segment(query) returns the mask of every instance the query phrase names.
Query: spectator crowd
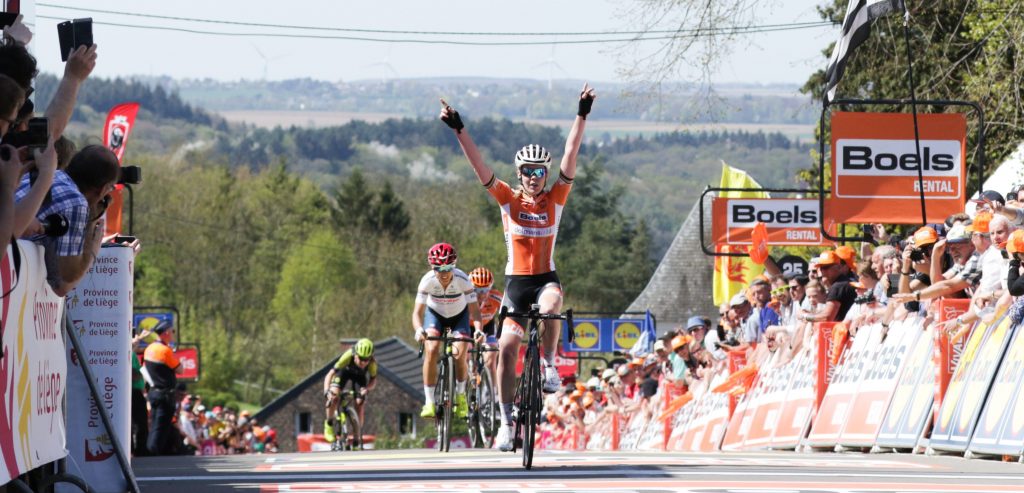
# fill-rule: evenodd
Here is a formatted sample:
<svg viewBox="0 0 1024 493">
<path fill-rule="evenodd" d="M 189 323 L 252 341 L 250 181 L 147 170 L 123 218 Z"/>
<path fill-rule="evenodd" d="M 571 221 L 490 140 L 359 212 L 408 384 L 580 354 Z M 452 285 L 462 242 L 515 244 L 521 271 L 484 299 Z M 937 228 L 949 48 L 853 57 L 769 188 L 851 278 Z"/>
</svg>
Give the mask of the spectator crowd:
<svg viewBox="0 0 1024 493">
<path fill-rule="evenodd" d="M 45 112 L 37 113 L 32 83 L 38 73 L 37 60 L 27 48 L 33 35 L 18 16 L 13 24 L 3 27 L 3 38 L 0 42 L 0 238 L 5 238 L 4 254 L 19 248 L 16 239 L 28 240 L 43 246 L 47 281 L 56 294 L 63 297 L 76 286 L 90 269 L 104 243 L 119 240 L 115 235 L 106 236 L 105 213 L 117 184 L 124 182 L 120 162 L 113 151 L 102 145 L 88 145 L 78 149 L 74 142 L 63 135 L 73 114 L 78 92 L 97 65 L 97 44 L 76 46 L 68 50 L 63 75 L 51 100 L 45 103 Z M 147 346 L 142 360 L 134 359 L 132 400 L 133 448 L 134 455 L 159 455 L 181 453 L 226 454 L 276 452 L 276 431 L 258 424 L 245 410 L 240 413 L 218 406 L 207 410 L 198 396 L 186 395 L 174 376 L 182 369 L 169 347 L 173 330 L 169 327 L 157 327 L 136 337 L 132 345 L 137 345 L 154 332 L 158 337 Z"/>
<path fill-rule="evenodd" d="M 970 299 L 967 313 L 936 325 L 954 340 L 963 338 L 978 320 L 990 323 L 1007 309 L 1013 325 L 1024 319 L 1024 283 L 1020 265 L 1024 257 L 1024 197 L 1024 185 L 1017 185 L 1006 195 L 987 189 L 961 213 L 951 215 L 943 222 L 909 230 L 905 238 L 889 233 L 882 224 L 873 225 L 870 239 L 856 248 L 844 245 L 824 251 L 810 260 L 808 274 L 784 275 L 769 257 L 764 273 L 719 308 L 716 321 L 698 314 L 658 339 L 650 352 L 628 360 L 620 359 L 583 383 L 575 383 L 546 399 L 547 431 L 556 436 L 586 437 L 603 420 L 615 414 L 623 418 L 645 412 L 648 419 L 661 413 L 666 403 L 683 395 L 712 391 L 712 378 L 730 372 L 729 361 L 733 354 L 762 373 L 789 363 L 804 348 L 815 343 L 817 322 L 840 322 L 851 342 L 860 327 L 879 323 L 886 332 L 892 322 L 920 314 L 926 326 L 938 321 L 937 299 Z"/>
</svg>

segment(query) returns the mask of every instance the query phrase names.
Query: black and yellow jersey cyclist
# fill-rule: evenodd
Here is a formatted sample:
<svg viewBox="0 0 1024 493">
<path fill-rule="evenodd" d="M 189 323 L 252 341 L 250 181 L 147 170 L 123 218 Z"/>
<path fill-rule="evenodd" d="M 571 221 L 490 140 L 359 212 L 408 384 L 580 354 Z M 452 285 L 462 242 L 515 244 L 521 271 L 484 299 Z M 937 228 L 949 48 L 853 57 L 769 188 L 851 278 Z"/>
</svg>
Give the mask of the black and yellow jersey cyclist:
<svg viewBox="0 0 1024 493">
<path fill-rule="evenodd" d="M 352 382 L 356 388 L 355 405 L 359 417 L 360 423 L 364 422 L 364 407 L 365 399 L 369 391 L 373 389 L 376 383 L 378 366 L 373 356 L 374 352 L 374 345 L 371 340 L 364 338 L 357 341 L 354 346 L 343 353 L 334 366 L 327 374 L 324 381 L 324 390 L 326 401 L 325 410 L 326 418 L 324 424 L 324 437 L 327 442 L 333 442 L 335 438 L 335 432 L 330 419 L 339 403 L 339 395 L 348 383 Z"/>
</svg>

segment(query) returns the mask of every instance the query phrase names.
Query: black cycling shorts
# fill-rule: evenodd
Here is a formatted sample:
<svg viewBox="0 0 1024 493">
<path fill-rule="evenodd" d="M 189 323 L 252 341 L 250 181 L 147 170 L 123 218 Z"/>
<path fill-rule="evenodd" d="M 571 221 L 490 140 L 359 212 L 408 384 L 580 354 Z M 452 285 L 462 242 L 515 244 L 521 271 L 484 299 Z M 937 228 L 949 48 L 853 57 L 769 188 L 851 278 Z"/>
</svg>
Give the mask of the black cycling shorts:
<svg viewBox="0 0 1024 493">
<path fill-rule="evenodd" d="M 508 307 L 510 316 L 517 314 L 524 315 L 529 312 L 531 305 L 538 303 L 542 291 L 549 285 L 553 284 L 561 286 L 560 281 L 555 271 L 534 275 L 510 275 L 506 276 L 504 295 L 502 305 Z"/>
<path fill-rule="evenodd" d="M 357 368 L 353 365 L 349 365 L 339 371 L 336 371 L 332 383 L 338 384 L 340 389 L 344 389 L 349 382 L 353 382 L 356 391 L 367 386 L 368 384 L 368 375 L 366 370 Z"/>
</svg>

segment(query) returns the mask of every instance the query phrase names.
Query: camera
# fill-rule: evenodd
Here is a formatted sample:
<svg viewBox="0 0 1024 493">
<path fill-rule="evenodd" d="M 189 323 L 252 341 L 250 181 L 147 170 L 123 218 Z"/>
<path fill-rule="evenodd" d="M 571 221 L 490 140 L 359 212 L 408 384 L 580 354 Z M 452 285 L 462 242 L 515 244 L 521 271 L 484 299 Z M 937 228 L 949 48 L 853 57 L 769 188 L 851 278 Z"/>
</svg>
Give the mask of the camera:
<svg viewBox="0 0 1024 493">
<path fill-rule="evenodd" d="M 911 250 L 910 257 L 911 261 L 916 262 L 922 262 L 925 258 L 925 253 L 923 249 L 917 248 L 913 248 L 915 249 Z"/>
<path fill-rule="evenodd" d="M 141 168 L 137 166 L 124 166 L 119 168 L 119 172 L 117 184 L 121 185 L 125 184 L 134 185 L 142 183 L 142 177 Z"/>
<path fill-rule="evenodd" d="M 69 223 L 66 217 L 60 214 L 50 214 L 44 218 L 41 222 L 43 229 L 43 235 L 50 237 L 59 237 L 65 235 L 69 229 Z"/>
<path fill-rule="evenodd" d="M 856 297 L 854 301 L 855 304 L 861 304 L 872 303 L 876 301 L 874 294 L 870 292 L 861 295 Z"/>
<path fill-rule="evenodd" d="M 28 121 L 27 130 L 23 131 L 15 131 L 9 132 L 2 138 L 2 143 L 10 145 L 16 148 L 27 147 L 30 149 L 37 149 L 41 150 L 46 148 L 49 142 L 49 126 L 47 118 L 32 118 Z"/>
</svg>

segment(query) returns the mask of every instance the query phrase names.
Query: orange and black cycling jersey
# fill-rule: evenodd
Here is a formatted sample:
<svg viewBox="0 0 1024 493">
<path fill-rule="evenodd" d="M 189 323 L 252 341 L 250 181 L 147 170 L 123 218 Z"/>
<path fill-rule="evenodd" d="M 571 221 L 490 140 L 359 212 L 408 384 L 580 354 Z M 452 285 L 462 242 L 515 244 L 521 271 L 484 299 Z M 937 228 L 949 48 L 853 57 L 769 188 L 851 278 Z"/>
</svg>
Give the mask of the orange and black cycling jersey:
<svg viewBox="0 0 1024 493">
<path fill-rule="evenodd" d="M 544 192 L 532 199 L 524 194 L 515 191 L 505 182 L 494 178 L 488 185 L 488 191 L 500 205 L 508 259 L 505 275 L 536 275 L 555 271 L 554 259 L 553 255 L 560 219 L 572 185 L 559 178 L 549 191 Z"/>
<path fill-rule="evenodd" d="M 180 362 L 170 347 L 160 342 L 156 342 L 147 346 L 144 355 L 144 365 L 152 380 L 154 388 L 165 390 L 172 389 L 177 385 L 175 370 L 180 366 Z"/>
</svg>

